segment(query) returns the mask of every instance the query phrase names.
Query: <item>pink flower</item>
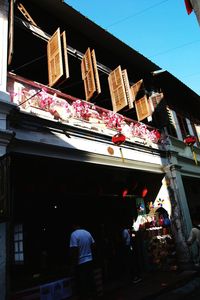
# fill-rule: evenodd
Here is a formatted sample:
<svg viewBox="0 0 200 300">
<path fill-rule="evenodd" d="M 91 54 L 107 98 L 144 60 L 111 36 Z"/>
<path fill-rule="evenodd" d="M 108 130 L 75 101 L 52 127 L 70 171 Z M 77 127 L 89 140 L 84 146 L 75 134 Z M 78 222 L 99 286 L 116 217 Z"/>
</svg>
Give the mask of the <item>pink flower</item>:
<svg viewBox="0 0 200 300">
<path fill-rule="evenodd" d="M 117 129 L 119 131 L 121 131 L 122 128 L 121 128 L 123 121 L 124 123 L 124 118 L 123 116 L 110 111 L 110 112 L 107 113 L 103 112 L 102 115 L 102 119 L 105 123 L 108 128 Z"/>
</svg>

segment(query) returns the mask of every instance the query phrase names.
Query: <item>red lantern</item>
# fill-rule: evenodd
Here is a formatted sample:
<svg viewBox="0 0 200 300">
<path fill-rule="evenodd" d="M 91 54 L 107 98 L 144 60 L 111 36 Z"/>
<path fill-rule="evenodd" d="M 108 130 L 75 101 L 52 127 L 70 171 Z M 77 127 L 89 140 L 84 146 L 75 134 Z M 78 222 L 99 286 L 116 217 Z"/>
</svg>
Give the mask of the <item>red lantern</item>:
<svg viewBox="0 0 200 300">
<path fill-rule="evenodd" d="M 114 144 L 119 146 L 120 145 L 124 142 L 125 142 L 126 138 L 123 134 L 119 132 L 120 133 L 115 134 L 112 138 L 112 141 Z"/>
<path fill-rule="evenodd" d="M 119 146 L 124 142 L 125 142 L 126 138 L 125 135 L 124 135 L 120 132 L 116 134 L 112 137 L 112 141 L 115 145 Z M 120 146 L 120 151 L 122 160 L 123 163 L 124 161 L 124 159 L 121 147 Z"/>
<path fill-rule="evenodd" d="M 184 140 L 184 143 L 188 146 L 193 146 L 196 142 L 196 137 L 191 135 L 187 135 Z"/>
<path fill-rule="evenodd" d="M 194 152 L 193 146 L 196 142 L 197 141 L 196 137 L 191 135 L 187 135 L 184 140 L 184 143 L 188 146 L 189 146 L 192 152 L 194 160 L 196 165 L 198 164 L 195 151 Z"/>
<path fill-rule="evenodd" d="M 145 186 L 142 191 L 142 194 L 141 195 L 143 199 L 147 194 L 148 192 L 148 190 Z"/>
<path fill-rule="evenodd" d="M 126 190 L 123 190 L 122 195 L 124 199 L 126 197 L 128 193 L 128 189 L 124 189 Z"/>
</svg>

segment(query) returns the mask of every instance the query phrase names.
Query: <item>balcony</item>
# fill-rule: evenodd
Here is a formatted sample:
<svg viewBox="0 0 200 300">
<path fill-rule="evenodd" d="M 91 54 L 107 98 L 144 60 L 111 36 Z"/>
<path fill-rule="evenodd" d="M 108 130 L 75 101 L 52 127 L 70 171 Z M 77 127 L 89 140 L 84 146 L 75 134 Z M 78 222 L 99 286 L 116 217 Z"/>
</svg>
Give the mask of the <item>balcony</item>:
<svg viewBox="0 0 200 300">
<path fill-rule="evenodd" d="M 11 101 L 17 105 L 21 111 L 38 117 L 65 124 L 75 127 L 100 133 L 108 136 L 112 136 L 119 132 L 123 134 L 129 142 L 141 144 L 148 147 L 158 148 L 158 145 L 164 145 L 165 141 L 158 130 L 140 122 L 128 118 L 122 115 L 100 107 L 93 104 L 66 94 L 42 84 L 28 80 L 12 73 L 8 73 L 8 84 L 7 89 L 11 97 Z"/>
</svg>

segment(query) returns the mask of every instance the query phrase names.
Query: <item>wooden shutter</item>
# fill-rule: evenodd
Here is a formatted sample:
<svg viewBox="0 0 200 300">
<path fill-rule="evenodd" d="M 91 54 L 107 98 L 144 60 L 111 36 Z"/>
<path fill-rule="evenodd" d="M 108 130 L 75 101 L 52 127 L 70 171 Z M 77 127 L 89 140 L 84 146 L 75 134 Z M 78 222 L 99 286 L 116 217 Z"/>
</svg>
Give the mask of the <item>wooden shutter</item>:
<svg viewBox="0 0 200 300">
<path fill-rule="evenodd" d="M 143 79 L 140 80 L 134 84 L 130 87 L 133 99 L 133 103 L 134 102 L 139 91 L 140 90 L 143 83 Z"/>
<path fill-rule="evenodd" d="M 53 86 L 63 75 L 64 73 L 63 69 L 62 54 L 61 42 L 60 35 L 60 28 L 58 28 L 48 42 L 47 47 L 48 70 L 49 80 L 49 86 Z"/>
<path fill-rule="evenodd" d="M 64 31 L 61 35 L 61 41 L 63 53 L 64 63 L 65 73 L 65 77 L 66 79 L 69 78 L 69 69 L 68 58 L 67 47 L 66 36 L 66 32 Z"/>
<path fill-rule="evenodd" d="M 200 125 L 198 125 L 194 124 L 194 127 L 196 131 L 196 134 L 198 138 L 198 142 L 200 142 Z"/>
<path fill-rule="evenodd" d="M 11 0 L 10 3 L 9 21 L 9 25 L 8 38 L 8 65 L 10 65 L 11 64 L 14 52 L 14 41 L 13 43 L 14 37 L 14 0 Z"/>
<path fill-rule="evenodd" d="M 130 109 L 134 107 L 133 102 L 133 98 L 132 94 L 130 90 L 130 88 L 128 76 L 126 68 L 125 70 L 122 70 L 122 74 L 124 85 L 125 90 L 126 94 L 126 96 L 129 108 Z"/>
<path fill-rule="evenodd" d="M 84 82 L 84 84 L 86 99 L 87 101 L 91 99 L 96 90 L 95 83 L 94 74 L 92 65 L 92 61 L 90 48 L 88 48 L 85 54 L 82 59 L 81 64 L 81 68 L 82 78 Z"/>
<path fill-rule="evenodd" d="M 135 105 L 138 121 L 140 121 L 148 117 L 151 113 L 151 112 L 148 101 L 146 94 L 145 96 L 140 99 L 136 101 L 135 100 Z"/>
<path fill-rule="evenodd" d="M 37 25 L 32 18 L 24 6 L 20 3 L 18 3 L 17 7 L 24 16 L 28 21 L 30 23 L 35 26 L 37 26 Z"/>
<path fill-rule="evenodd" d="M 169 124 L 175 128 L 177 132 L 178 128 L 177 128 L 178 126 L 178 121 L 176 116 L 176 112 L 171 109 L 167 106 L 166 108 L 169 120 Z"/>
<path fill-rule="evenodd" d="M 154 110 L 161 101 L 162 100 L 164 96 L 163 93 L 153 93 L 149 98 L 149 100 L 152 111 L 153 112 Z"/>
<path fill-rule="evenodd" d="M 91 56 L 92 60 L 93 68 L 95 79 L 96 90 L 99 95 L 101 93 L 101 89 L 99 77 L 97 66 L 96 57 L 94 49 L 91 52 Z"/>
<path fill-rule="evenodd" d="M 110 90 L 112 103 L 114 113 L 124 108 L 128 103 L 127 104 L 127 99 L 122 76 L 121 66 L 119 66 L 109 74 L 108 79 L 109 86 Z"/>
</svg>

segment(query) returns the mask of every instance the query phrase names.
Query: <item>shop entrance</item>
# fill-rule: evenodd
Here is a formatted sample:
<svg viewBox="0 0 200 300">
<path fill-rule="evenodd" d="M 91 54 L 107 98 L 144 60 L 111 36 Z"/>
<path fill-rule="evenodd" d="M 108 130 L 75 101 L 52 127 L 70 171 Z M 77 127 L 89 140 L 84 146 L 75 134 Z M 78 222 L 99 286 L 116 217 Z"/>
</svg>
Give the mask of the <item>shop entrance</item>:
<svg viewBox="0 0 200 300">
<path fill-rule="evenodd" d="M 106 275 L 111 278 L 118 275 L 119 253 L 118 249 L 119 237 L 119 231 L 123 223 L 136 217 L 137 213 L 136 198 L 141 195 L 145 187 L 148 192 L 145 196 L 145 201 L 152 201 L 156 196 L 161 185 L 162 174 L 147 173 L 134 170 L 70 161 L 31 156 L 13 155 L 11 161 L 13 208 L 13 237 L 17 229 L 21 231 L 21 252 L 13 250 L 13 289 L 24 288 L 34 278 L 38 278 L 38 281 L 45 281 L 48 273 L 48 279 L 55 279 L 68 274 L 69 260 L 68 246 L 72 223 L 77 219 L 93 234 L 97 244 L 97 253 L 95 259 L 96 265 L 102 267 L 106 255 L 108 260 Z M 105 237 L 109 244 L 109 251 L 105 246 Z M 124 198 L 124 191 L 128 192 Z"/>
</svg>

